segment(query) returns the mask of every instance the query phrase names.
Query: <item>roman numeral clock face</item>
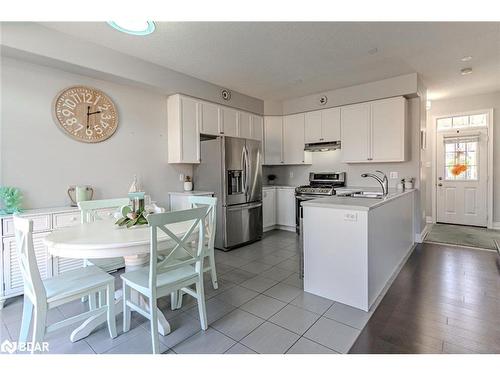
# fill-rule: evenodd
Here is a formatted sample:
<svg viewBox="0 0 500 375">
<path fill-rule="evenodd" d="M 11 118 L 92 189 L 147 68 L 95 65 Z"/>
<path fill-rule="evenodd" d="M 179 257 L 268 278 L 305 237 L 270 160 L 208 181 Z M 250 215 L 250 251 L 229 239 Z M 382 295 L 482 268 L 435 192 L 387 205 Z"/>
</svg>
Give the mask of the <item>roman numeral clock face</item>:
<svg viewBox="0 0 500 375">
<path fill-rule="evenodd" d="M 95 143 L 104 141 L 113 135 L 117 128 L 118 120 L 116 109 L 114 104 L 108 96 L 99 90 L 82 86 L 76 86 L 65 89 L 56 97 L 54 106 L 56 122 L 64 132 L 74 139 L 78 141 L 89 143 Z"/>
</svg>

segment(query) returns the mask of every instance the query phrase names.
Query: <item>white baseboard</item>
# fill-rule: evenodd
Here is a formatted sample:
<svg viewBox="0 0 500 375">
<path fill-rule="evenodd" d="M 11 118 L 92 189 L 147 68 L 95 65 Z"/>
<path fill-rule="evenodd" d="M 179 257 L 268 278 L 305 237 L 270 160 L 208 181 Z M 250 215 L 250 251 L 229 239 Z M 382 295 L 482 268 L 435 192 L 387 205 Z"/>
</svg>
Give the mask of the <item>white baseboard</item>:
<svg viewBox="0 0 500 375">
<path fill-rule="evenodd" d="M 415 238 L 415 242 L 420 243 L 422 243 L 424 240 L 426 235 L 427 235 L 431 228 L 433 224 L 427 222 L 421 233 L 416 233 Z"/>
<path fill-rule="evenodd" d="M 426 216 L 426 223 L 434 223 L 434 221 L 432 217 L 433 216 Z"/>
<path fill-rule="evenodd" d="M 273 230 L 282 230 L 286 231 L 295 232 L 296 230 L 295 226 L 287 226 L 279 225 L 275 225 L 273 226 L 265 227 L 263 228 L 263 232 L 267 232 Z"/>
</svg>

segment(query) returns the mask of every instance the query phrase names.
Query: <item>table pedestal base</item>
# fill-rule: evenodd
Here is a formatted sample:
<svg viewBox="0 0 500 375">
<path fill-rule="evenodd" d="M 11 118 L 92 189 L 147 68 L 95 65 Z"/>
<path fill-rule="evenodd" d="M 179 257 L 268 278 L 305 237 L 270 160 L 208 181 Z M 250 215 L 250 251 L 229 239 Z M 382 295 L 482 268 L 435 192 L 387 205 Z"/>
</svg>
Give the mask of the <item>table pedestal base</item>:
<svg viewBox="0 0 500 375">
<path fill-rule="evenodd" d="M 71 342 L 75 342 L 86 337 L 100 325 L 107 322 L 106 313 L 104 312 L 91 317 L 86 320 L 77 328 L 73 331 L 70 337 Z M 128 257 L 124 257 L 125 261 L 126 271 L 132 271 L 147 264 L 149 260 L 149 254 L 142 254 Z M 158 330 L 160 334 L 164 336 L 169 334 L 172 331 L 169 323 L 160 309 L 157 308 L 158 324 Z M 115 293 L 115 311 L 116 315 L 120 314 L 123 310 L 123 299 L 122 290 L 117 290 Z M 135 303 L 139 302 L 141 306 L 147 310 L 149 310 L 149 306 L 144 300 L 144 298 L 135 291 L 132 291 L 131 296 Z"/>
</svg>

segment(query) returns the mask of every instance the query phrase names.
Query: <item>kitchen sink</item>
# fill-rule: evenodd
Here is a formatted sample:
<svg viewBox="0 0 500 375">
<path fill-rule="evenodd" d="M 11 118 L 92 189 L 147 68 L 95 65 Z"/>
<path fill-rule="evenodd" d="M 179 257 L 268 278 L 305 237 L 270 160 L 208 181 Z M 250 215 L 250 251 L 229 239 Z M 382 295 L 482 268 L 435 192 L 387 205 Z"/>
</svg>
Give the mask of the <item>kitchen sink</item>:
<svg viewBox="0 0 500 375">
<path fill-rule="evenodd" d="M 353 192 L 346 196 L 348 196 L 356 198 L 367 198 L 378 199 L 382 199 L 384 196 L 382 192 L 381 192 L 361 191 L 356 191 L 358 192 Z"/>
</svg>

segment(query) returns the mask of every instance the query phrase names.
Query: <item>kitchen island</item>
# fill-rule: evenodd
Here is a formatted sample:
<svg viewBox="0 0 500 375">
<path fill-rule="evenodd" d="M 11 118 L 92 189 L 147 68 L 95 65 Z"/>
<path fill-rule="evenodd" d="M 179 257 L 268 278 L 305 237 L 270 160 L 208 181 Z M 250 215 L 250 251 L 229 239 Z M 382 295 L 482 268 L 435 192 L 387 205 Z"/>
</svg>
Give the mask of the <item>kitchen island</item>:
<svg viewBox="0 0 500 375">
<path fill-rule="evenodd" d="M 307 201 L 303 203 L 304 269 L 304 291 L 334 300 L 363 310 L 368 311 L 395 276 L 404 262 L 410 254 L 414 246 L 414 224 L 415 198 L 414 189 L 403 192 L 392 192 L 380 199 L 335 196 Z"/>
</svg>

